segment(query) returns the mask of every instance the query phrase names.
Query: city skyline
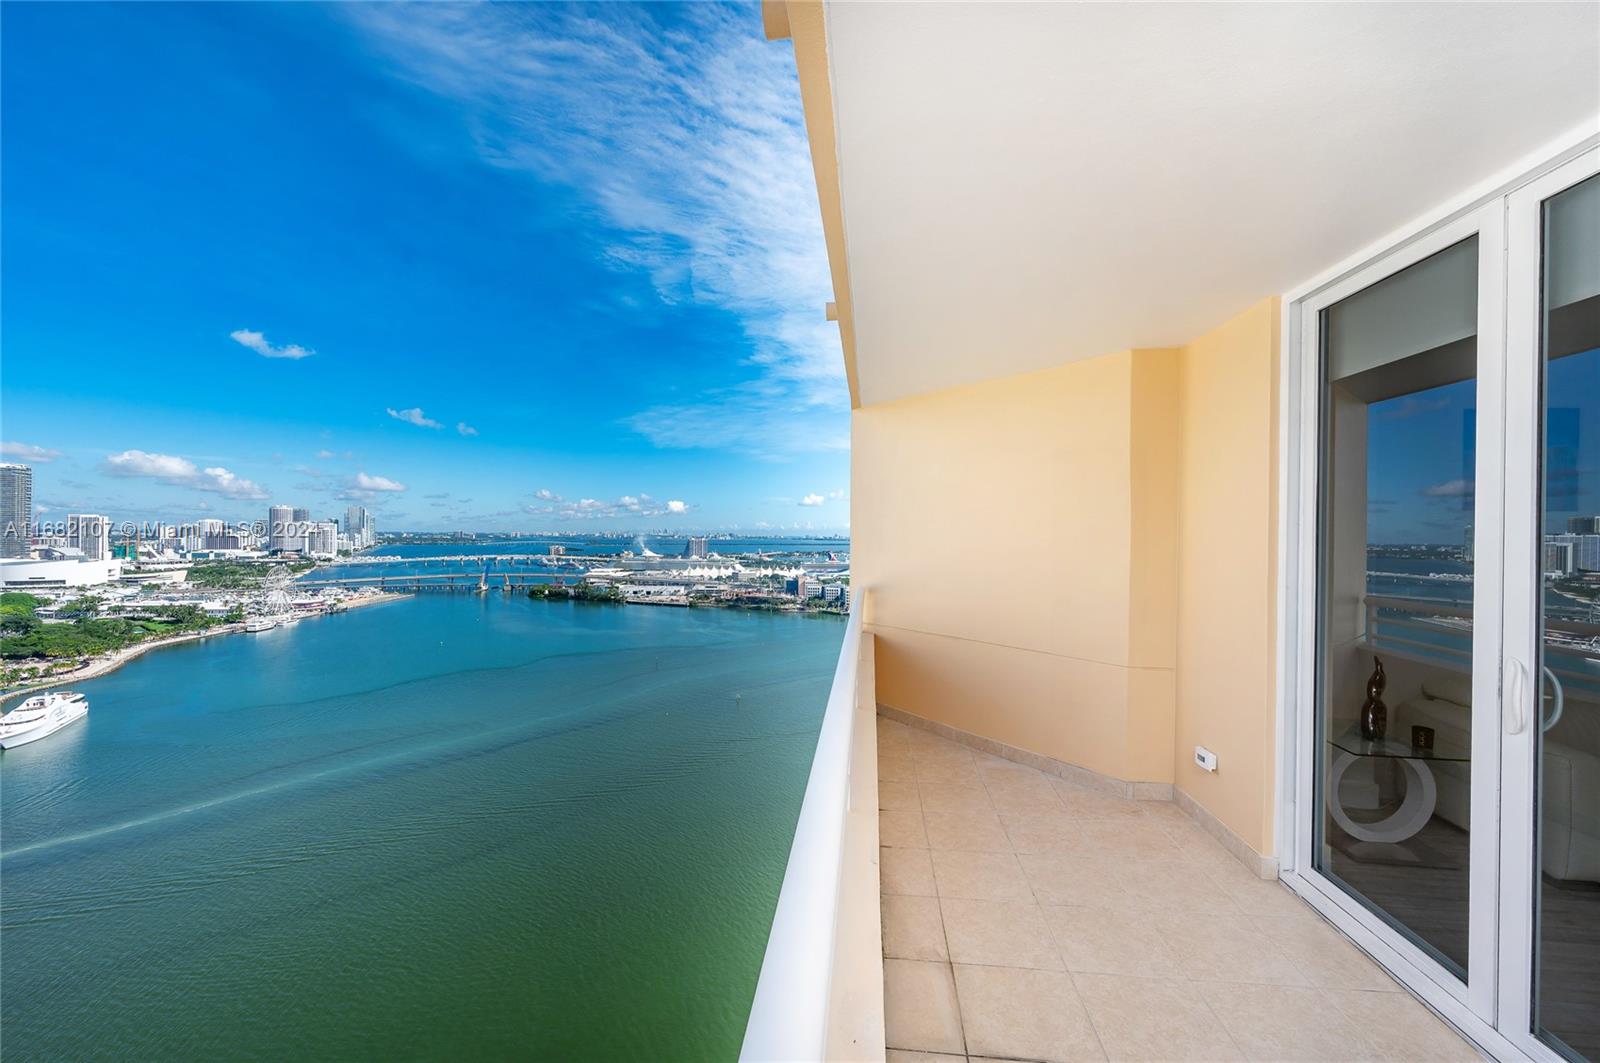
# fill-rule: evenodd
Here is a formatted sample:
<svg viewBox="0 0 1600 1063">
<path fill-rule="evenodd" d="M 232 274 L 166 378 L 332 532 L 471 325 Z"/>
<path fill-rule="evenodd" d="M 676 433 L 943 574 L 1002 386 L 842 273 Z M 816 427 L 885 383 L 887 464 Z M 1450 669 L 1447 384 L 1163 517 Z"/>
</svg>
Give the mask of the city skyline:
<svg viewBox="0 0 1600 1063">
<path fill-rule="evenodd" d="M 244 7 L 17 9 L 3 41 L 8 155 L 3 192 L 7 366 L 3 459 L 35 467 L 34 513 L 105 512 L 124 520 L 255 519 L 272 503 L 309 506 L 323 517 L 363 504 L 386 530 L 841 530 L 848 527 L 848 407 L 835 327 L 823 319 L 831 293 L 792 64 L 759 40 L 757 7 L 673 8 L 462 8 Z"/>
</svg>

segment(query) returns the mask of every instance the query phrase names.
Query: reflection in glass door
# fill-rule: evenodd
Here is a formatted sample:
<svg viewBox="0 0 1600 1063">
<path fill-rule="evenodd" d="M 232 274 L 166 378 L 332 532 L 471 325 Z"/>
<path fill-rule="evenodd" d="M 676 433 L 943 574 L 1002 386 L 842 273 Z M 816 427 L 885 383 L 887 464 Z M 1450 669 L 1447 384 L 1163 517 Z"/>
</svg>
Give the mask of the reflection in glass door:
<svg viewBox="0 0 1600 1063">
<path fill-rule="evenodd" d="M 1534 743 L 1537 886 L 1535 890 L 1533 1032 L 1559 1054 L 1600 1061 L 1600 175 L 1549 198 L 1543 205 L 1541 259 L 1542 454 L 1541 458 L 1539 651 L 1543 693 L 1527 727 Z"/>
<path fill-rule="evenodd" d="M 1478 237 L 1472 235 L 1321 310 L 1318 543 L 1318 598 L 1313 860 L 1317 870 L 1464 981 L 1469 967 L 1473 750 L 1475 512 L 1478 423 Z"/>
</svg>

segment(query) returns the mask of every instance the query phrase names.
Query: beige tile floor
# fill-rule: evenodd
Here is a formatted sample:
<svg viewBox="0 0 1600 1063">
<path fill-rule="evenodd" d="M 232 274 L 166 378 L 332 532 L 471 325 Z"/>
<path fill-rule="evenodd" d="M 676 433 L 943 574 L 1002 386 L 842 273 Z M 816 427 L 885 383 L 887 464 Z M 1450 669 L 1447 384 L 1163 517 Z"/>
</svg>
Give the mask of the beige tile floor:
<svg viewBox="0 0 1600 1063">
<path fill-rule="evenodd" d="M 880 856 L 887 1045 L 891 1063 L 948 1063 L 952 1060 L 1475 1060 L 1474 1050 L 1284 886 L 1256 878 L 1172 803 L 1129 801 L 1095 792 L 900 723 L 879 718 Z"/>
</svg>

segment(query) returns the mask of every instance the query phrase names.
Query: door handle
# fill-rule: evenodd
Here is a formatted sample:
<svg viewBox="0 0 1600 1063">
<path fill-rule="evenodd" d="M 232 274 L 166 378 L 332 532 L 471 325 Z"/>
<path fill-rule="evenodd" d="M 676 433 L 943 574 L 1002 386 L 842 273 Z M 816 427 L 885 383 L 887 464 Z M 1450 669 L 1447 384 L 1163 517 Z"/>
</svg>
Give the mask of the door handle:
<svg viewBox="0 0 1600 1063">
<path fill-rule="evenodd" d="M 1520 734 L 1526 727 L 1526 712 L 1524 704 L 1528 686 L 1528 669 L 1521 661 L 1514 658 L 1508 658 L 1508 677 L 1502 701 L 1502 722 L 1504 733 L 1511 735 Z"/>
<path fill-rule="evenodd" d="M 1543 669 L 1544 675 L 1548 678 L 1553 688 L 1554 696 L 1553 710 L 1548 719 L 1543 720 L 1541 730 L 1546 733 L 1561 719 L 1564 709 L 1564 689 L 1558 677 L 1547 665 Z M 1542 715 L 1543 705 L 1543 697 L 1541 688 L 1540 706 Z"/>
</svg>

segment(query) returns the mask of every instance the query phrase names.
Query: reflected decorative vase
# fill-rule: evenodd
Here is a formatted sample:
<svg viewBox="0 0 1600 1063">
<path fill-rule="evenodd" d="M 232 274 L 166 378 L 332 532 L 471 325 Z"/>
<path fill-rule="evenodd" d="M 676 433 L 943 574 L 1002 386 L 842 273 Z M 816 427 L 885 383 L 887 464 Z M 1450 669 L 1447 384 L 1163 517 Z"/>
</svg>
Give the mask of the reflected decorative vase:
<svg viewBox="0 0 1600 1063">
<path fill-rule="evenodd" d="M 1386 674 L 1380 659 L 1374 655 L 1374 670 L 1366 683 L 1366 698 L 1362 706 L 1360 717 L 1360 732 L 1363 740 L 1374 741 L 1384 739 L 1387 728 L 1387 708 L 1382 699 L 1382 694 L 1386 686 Z"/>
</svg>

